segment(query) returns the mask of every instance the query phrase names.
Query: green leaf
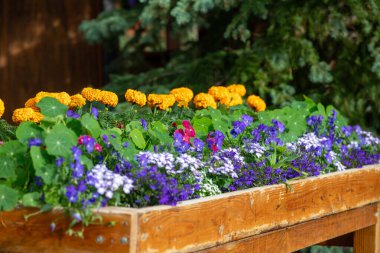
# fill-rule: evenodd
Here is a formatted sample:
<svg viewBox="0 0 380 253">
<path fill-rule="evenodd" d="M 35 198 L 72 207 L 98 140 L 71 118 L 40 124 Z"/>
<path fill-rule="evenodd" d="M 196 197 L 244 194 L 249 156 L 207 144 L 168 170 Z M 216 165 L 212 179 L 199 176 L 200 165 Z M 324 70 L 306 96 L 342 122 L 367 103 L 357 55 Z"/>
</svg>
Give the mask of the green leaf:
<svg viewBox="0 0 380 253">
<path fill-rule="evenodd" d="M 10 211 L 16 207 L 18 199 L 18 192 L 15 190 L 9 187 L 4 185 L 0 185 L 0 210 Z"/>
<path fill-rule="evenodd" d="M 53 117 L 55 117 L 61 115 L 65 115 L 68 109 L 68 107 L 67 106 L 60 103 L 57 99 L 49 97 L 44 97 L 46 98 L 42 98 L 40 102 L 35 105 L 39 108 L 40 108 L 41 112 L 44 116 Z"/>
<path fill-rule="evenodd" d="M 94 167 L 93 163 L 91 159 L 84 155 L 82 155 L 81 157 L 80 155 L 80 160 L 81 164 L 85 165 L 88 169 L 90 169 Z"/>
<path fill-rule="evenodd" d="M 101 132 L 100 126 L 97 120 L 93 118 L 90 114 L 86 113 L 86 114 L 82 116 L 81 121 L 82 124 L 84 128 L 85 128 L 91 133 L 92 137 L 96 138 L 100 136 L 100 130 Z"/>
<path fill-rule="evenodd" d="M 10 157 L 5 155 L 6 154 L 1 154 L 0 157 L 0 178 L 8 179 L 13 178 L 17 177 L 16 176 L 15 172 L 16 164 L 13 158 Z"/>
<path fill-rule="evenodd" d="M 45 141 L 47 149 L 47 152 L 51 155 L 59 156 L 68 157 L 71 155 L 71 147 L 77 144 L 77 138 L 74 132 L 65 126 L 61 124 L 57 124 L 57 125 L 53 127 L 51 131 L 47 134 Z"/>
<path fill-rule="evenodd" d="M 29 122 L 22 122 L 18 127 L 16 131 L 16 138 L 22 142 L 26 142 L 27 141 L 31 138 L 42 138 L 42 132 L 43 130 L 35 123 L 31 122 L 27 121 Z"/>
<path fill-rule="evenodd" d="M 207 135 L 211 129 L 211 127 L 213 123 L 211 119 L 204 117 L 203 118 L 195 119 L 193 121 L 193 126 L 196 133 L 197 137 L 203 137 L 207 136 Z"/>
<path fill-rule="evenodd" d="M 151 128 L 148 130 L 150 134 L 151 134 L 158 139 L 161 143 L 161 144 L 170 143 L 172 142 L 172 138 L 170 137 L 168 129 L 166 125 L 159 121 L 154 121 L 153 123 L 152 121 Z"/>
<path fill-rule="evenodd" d="M 44 182 L 44 183 L 48 185 L 52 183 L 57 173 L 57 169 L 53 164 L 49 164 L 45 166 L 38 169 L 36 169 L 36 175 L 42 178 Z"/>
<path fill-rule="evenodd" d="M 23 206 L 28 207 L 36 207 L 40 206 L 40 201 L 41 193 L 37 192 L 31 192 L 33 193 L 28 193 L 23 196 L 22 201 Z"/>
<path fill-rule="evenodd" d="M 47 157 L 48 156 L 46 151 L 41 149 L 41 148 L 36 146 L 32 146 L 30 151 L 31 159 L 32 157 L 33 166 L 36 170 L 40 169 L 47 164 Z"/>
<path fill-rule="evenodd" d="M 25 145 L 20 142 L 16 140 L 12 140 L 14 141 L 9 141 L 0 146 L 0 154 L 5 154 L 9 156 L 13 157 L 19 161 L 20 162 L 23 158 L 26 152 L 27 152 L 27 148 L 26 145 Z"/>
<path fill-rule="evenodd" d="M 146 145 L 146 142 L 143 135 L 141 131 L 137 129 L 133 129 L 130 133 L 129 135 L 135 145 L 140 149 L 144 149 Z"/>
</svg>

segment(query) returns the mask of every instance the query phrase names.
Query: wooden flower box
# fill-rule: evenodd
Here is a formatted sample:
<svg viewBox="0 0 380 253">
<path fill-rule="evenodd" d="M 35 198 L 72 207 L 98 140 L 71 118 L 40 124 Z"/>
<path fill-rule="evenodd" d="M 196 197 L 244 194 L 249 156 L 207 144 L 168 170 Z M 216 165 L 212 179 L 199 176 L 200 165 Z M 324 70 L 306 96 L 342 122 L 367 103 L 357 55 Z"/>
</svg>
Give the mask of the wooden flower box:
<svg viewBox="0 0 380 253">
<path fill-rule="evenodd" d="M 380 252 L 380 223 L 378 219 L 380 204 L 380 165 L 375 165 L 291 182 L 292 191 L 283 184 L 244 190 L 196 200 L 186 201 L 176 206 L 161 206 L 137 209 L 111 207 L 98 210 L 104 219 L 103 224 L 93 225 L 85 229 L 85 239 L 76 238 L 65 235 L 67 221 L 60 210 L 35 216 L 25 222 L 24 215 L 36 210 L 20 209 L 10 212 L 1 212 L 0 252 L 195 252 L 257 252 L 261 253 L 290 252 L 349 233 L 354 233 L 353 242 L 356 252 Z M 51 232 L 50 224 L 53 220 L 57 225 L 56 231 Z M 109 225 L 112 220 L 116 222 L 114 226 Z"/>
</svg>

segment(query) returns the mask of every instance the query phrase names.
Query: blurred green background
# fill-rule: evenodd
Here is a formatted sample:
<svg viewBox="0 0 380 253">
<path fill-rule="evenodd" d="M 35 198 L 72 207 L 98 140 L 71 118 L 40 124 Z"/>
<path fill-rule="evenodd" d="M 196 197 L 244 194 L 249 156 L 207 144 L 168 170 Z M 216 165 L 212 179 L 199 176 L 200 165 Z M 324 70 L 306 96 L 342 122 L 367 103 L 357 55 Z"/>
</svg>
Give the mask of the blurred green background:
<svg viewBox="0 0 380 253">
<path fill-rule="evenodd" d="M 176 0 L 125 0 L 121 1 L 107 1 L 109 8 L 94 19 L 83 21 L 79 27 L 88 43 L 102 45 L 105 50 L 105 71 L 108 84 L 106 88 L 117 92 L 122 96 L 127 87 L 137 88 L 146 92 L 167 92 L 171 87 L 190 86 L 197 92 L 207 90 L 208 86 L 236 83 L 245 83 L 249 91 L 265 98 L 270 107 L 278 107 L 283 106 L 296 99 L 302 99 L 304 95 L 324 104 L 332 104 L 348 117 L 353 124 L 360 124 L 370 129 L 380 132 L 380 42 L 380 1 L 372 0 L 348 0 L 344 1 L 314 0 L 305 1 L 289 0 Z"/>
</svg>

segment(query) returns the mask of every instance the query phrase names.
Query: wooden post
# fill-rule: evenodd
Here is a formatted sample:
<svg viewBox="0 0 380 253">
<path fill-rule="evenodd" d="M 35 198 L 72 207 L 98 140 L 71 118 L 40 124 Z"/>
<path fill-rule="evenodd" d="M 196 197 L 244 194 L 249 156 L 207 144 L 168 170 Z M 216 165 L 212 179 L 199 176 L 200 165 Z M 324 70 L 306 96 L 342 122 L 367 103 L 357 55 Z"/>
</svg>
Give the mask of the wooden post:
<svg viewBox="0 0 380 253">
<path fill-rule="evenodd" d="M 354 252 L 357 253 L 380 253 L 380 220 L 379 216 L 380 210 L 380 203 L 378 203 L 377 206 L 377 213 L 376 211 L 377 219 L 377 223 L 373 225 L 360 230 L 356 231 L 354 235 Z"/>
</svg>

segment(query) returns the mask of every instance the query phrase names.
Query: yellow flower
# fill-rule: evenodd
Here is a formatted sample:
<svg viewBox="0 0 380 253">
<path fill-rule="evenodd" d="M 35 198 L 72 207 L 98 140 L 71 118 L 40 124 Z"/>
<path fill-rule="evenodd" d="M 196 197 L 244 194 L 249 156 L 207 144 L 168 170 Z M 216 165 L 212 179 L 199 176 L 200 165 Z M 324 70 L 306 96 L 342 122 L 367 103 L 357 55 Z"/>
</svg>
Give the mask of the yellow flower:
<svg viewBox="0 0 380 253">
<path fill-rule="evenodd" d="M 41 99 L 45 97 L 51 97 L 56 99 L 61 103 L 68 106 L 70 105 L 71 99 L 69 94 L 65 92 L 56 93 L 44 92 L 39 92 L 38 94 L 37 92 L 35 99 L 35 103 L 36 103 L 40 102 Z"/>
<path fill-rule="evenodd" d="M 118 97 L 115 93 L 108 91 L 101 91 L 100 94 L 100 98 L 99 102 L 104 103 L 102 104 L 110 106 L 115 108 L 118 103 Z"/>
<path fill-rule="evenodd" d="M 217 108 L 217 105 L 213 96 L 209 94 L 205 93 L 198 93 L 194 98 L 193 102 L 196 108 L 200 109 L 209 107 L 209 106 L 215 109 Z"/>
<path fill-rule="evenodd" d="M 71 97 L 71 102 L 69 106 L 71 108 L 83 107 L 86 103 L 86 99 L 80 94 L 76 94 L 72 96 Z"/>
<path fill-rule="evenodd" d="M 4 103 L 0 98 L 0 119 L 4 113 L 5 109 Z"/>
<path fill-rule="evenodd" d="M 20 108 L 15 110 L 14 110 L 12 118 L 13 122 L 18 123 L 20 123 L 26 121 L 31 121 L 37 123 L 38 123 L 43 120 L 43 115 L 39 112 L 34 111 L 32 108 Z"/>
<path fill-rule="evenodd" d="M 234 106 L 238 105 L 243 104 L 243 100 L 241 96 L 239 95 L 241 94 L 235 93 L 231 93 L 231 100 L 229 104 L 227 105 L 230 106 Z"/>
<path fill-rule="evenodd" d="M 127 102 L 134 103 L 140 106 L 141 107 L 145 105 L 147 101 L 146 95 L 143 93 L 139 91 L 131 89 L 128 89 L 125 94 L 125 98 Z"/>
<path fill-rule="evenodd" d="M 170 94 L 149 94 L 147 99 L 148 105 L 149 107 L 154 108 L 156 105 L 159 109 L 164 110 L 165 110 L 174 105 L 175 101 L 175 99 L 174 95 Z"/>
<path fill-rule="evenodd" d="M 258 112 L 261 111 L 265 111 L 266 107 L 266 105 L 265 101 L 260 98 L 259 96 L 251 95 L 247 98 L 247 102 L 249 106 L 253 109 L 254 109 Z"/>
<path fill-rule="evenodd" d="M 87 100 L 91 102 L 96 101 L 100 101 L 101 97 L 101 90 L 88 87 L 82 90 L 81 95 Z"/>
<path fill-rule="evenodd" d="M 240 84 L 232 84 L 227 87 L 227 89 L 232 93 L 236 93 L 240 95 L 241 97 L 245 96 L 246 92 L 246 89 L 244 85 Z"/>
<path fill-rule="evenodd" d="M 174 95 L 175 99 L 178 104 L 179 107 L 188 107 L 188 104 L 192 99 L 194 95 L 192 90 L 188 88 L 184 87 L 179 88 L 171 89 L 170 94 Z"/>
<path fill-rule="evenodd" d="M 40 108 L 36 107 L 36 100 L 35 98 L 31 98 L 27 100 L 25 104 L 26 109 L 27 108 L 31 108 L 36 111 L 39 111 L 39 109 Z"/>
<path fill-rule="evenodd" d="M 226 87 L 222 86 L 212 86 L 208 91 L 209 94 L 213 96 L 216 101 L 222 103 L 220 104 L 228 105 L 231 99 L 231 96 L 229 91 Z"/>
</svg>

